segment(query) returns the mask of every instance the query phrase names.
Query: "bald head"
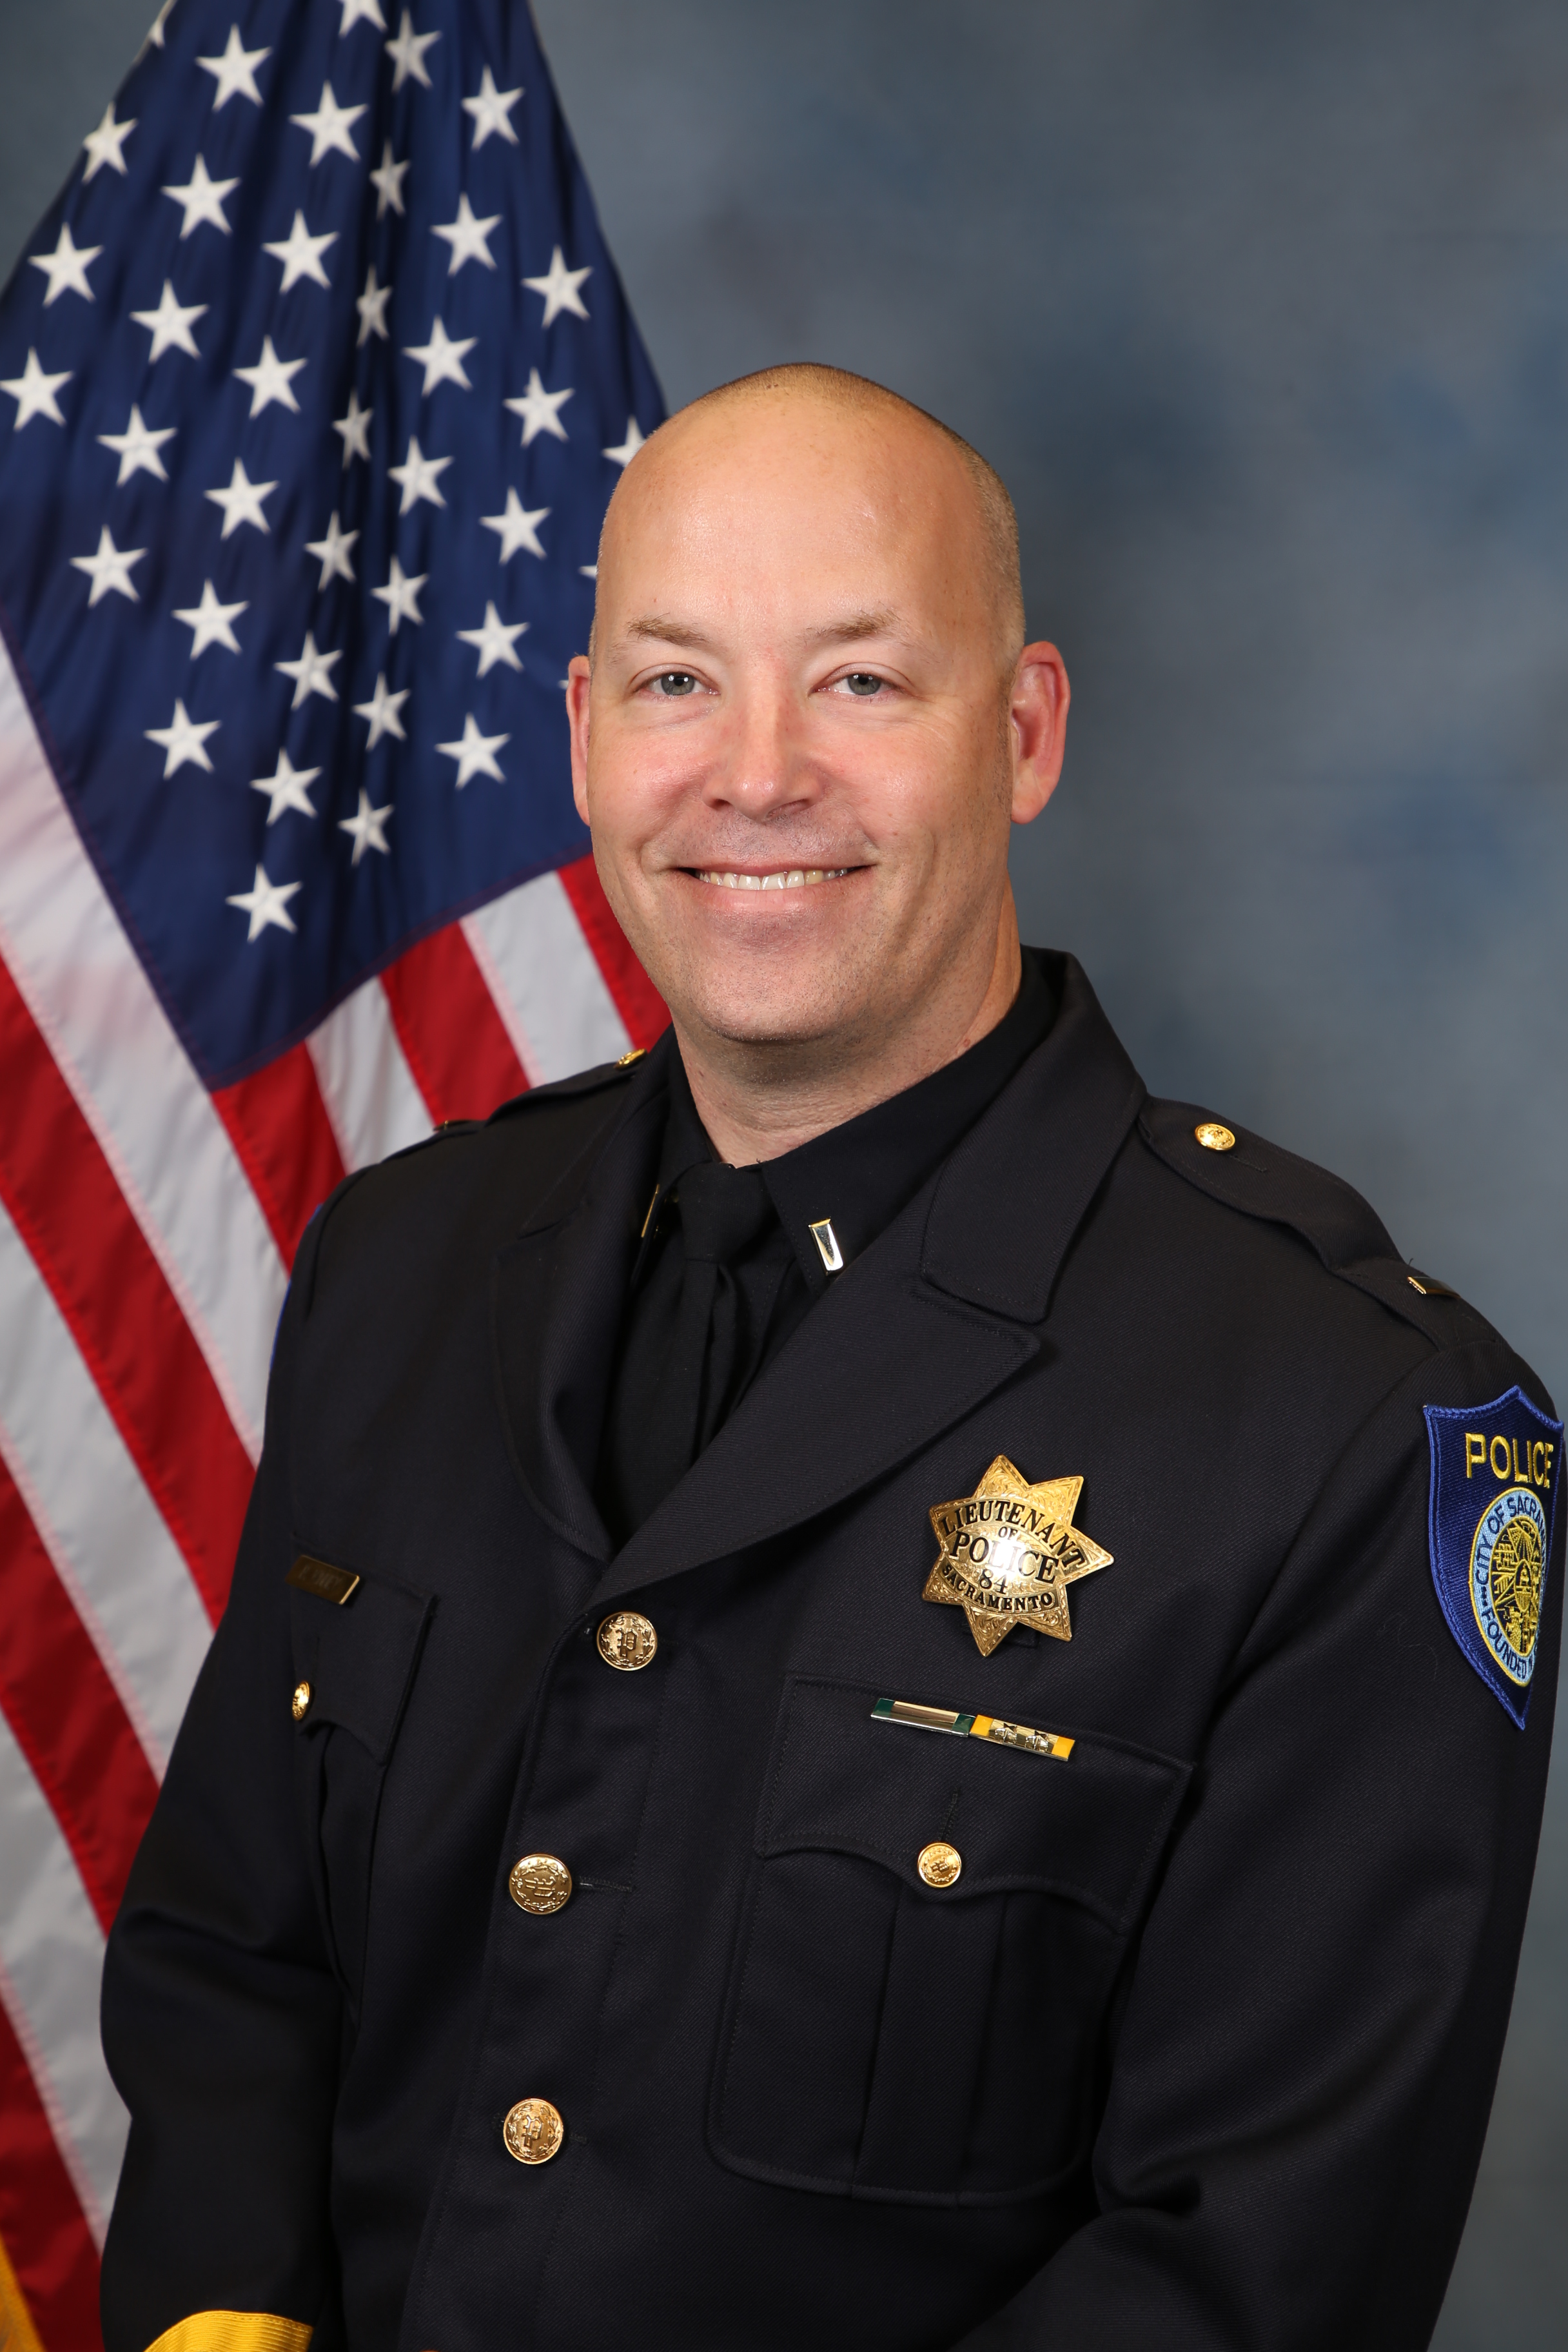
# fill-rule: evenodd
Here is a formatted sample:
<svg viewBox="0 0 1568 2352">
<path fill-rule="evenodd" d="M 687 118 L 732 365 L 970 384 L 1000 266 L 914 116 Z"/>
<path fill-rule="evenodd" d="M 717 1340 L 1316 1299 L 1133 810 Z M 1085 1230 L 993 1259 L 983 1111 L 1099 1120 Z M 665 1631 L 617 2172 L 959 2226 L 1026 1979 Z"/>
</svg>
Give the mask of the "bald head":
<svg viewBox="0 0 1568 2352">
<path fill-rule="evenodd" d="M 660 465 L 732 438 L 735 433 L 793 422 L 808 432 L 813 410 L 820 426 L 836 418 L 895 458 L 919 456 L 939 481 L 945 476 L 967 520 L 957 540 L 993 620 L 998 670 L 1009 677 L 1025 640 L 1025 621 L 1016 510 L 1006 487 L 988 462 L 953 429 L 888 388 L 853 373 L 819 363 L 799 362 L 768 368 L 722 384 L 699 396 L 651 436 L 622 478 L 607 510 L 600 551 L 600 569 L 614 560 L 618 525 Z"/>
</svg>

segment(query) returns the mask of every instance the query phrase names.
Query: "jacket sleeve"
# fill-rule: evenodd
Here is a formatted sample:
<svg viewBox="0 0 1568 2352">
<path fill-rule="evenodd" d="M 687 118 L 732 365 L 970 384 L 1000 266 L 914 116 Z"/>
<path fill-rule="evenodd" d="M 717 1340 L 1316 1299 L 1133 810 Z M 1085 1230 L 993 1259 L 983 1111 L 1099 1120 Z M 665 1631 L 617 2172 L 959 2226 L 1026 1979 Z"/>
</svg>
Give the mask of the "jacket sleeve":
<svg viewBox="0 0 1568 2352">
<path fill-rule="evenodd" d="M 1528 1727 L 1521 1732 L 1459 1650 L 1436 1602 L 1428 1563 L 1426 1403 L 1474 1405 L 1532 1376 L 1491 1342 L 1435 1357 L 1384 1400 L 1327 1478 L 1247 1637 L 1214 1716 L 1185 1816 L 1142 1937 L 1110 2059 L 1107 2099 L 1092 2157 L 1098 2210 L 994 2319 L 963 2339 L 969 2352 L 1413 2352 L 1429 2343 L 1466 2216 L 1502 2048 L 1532 1872 L 1549 1756 L 1563 1571 L 1563 1526 L 1556 1526 Z"/>
<path fill-rule="evenodd" d="M 292 1556 L 287 1451 L 293 1375 L 324 1216 L 319 1216 L 301 1246 L 279 1329 L 268 1396 L 263 1455 L 241 1539 L 229 1601 L 200 1675 L 108 1947 L 102 2000 L 102 2038 L 110 2072 L 132 2114 L 128 2150 L 102 2263 L 102 2319 L 107 2352 L 142 2352 L 171 2330 L 170 2350 L 205 2336 L 177 2325 L 205 2313 L 234 2314 L 240 2324 L 220 2336 L 237 2352 L 300 2352 L 332 2291 L 326 2184 L 340 2045 L 341 2002 L 298 1830 L 290 1704 L 292 1682 L 285 1580 Z"/>
</svg>

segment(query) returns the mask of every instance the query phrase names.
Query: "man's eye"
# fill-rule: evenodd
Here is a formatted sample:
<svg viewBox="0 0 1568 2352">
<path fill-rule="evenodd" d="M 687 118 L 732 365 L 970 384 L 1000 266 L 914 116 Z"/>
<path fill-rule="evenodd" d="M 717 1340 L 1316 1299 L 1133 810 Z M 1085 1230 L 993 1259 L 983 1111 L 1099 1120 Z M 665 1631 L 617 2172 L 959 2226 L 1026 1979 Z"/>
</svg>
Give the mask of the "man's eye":
<svg viewBox="0 0 1568 2352">
<path fill-rule="evenodd" d="M 842 682 L 851 695 L 867 698 L 876 695 L 885 683 L 879 676 L 868 673 L 851 673 Z"/>
<path fill-rule="evenodd" d="M 697 690 L 698 681 L 692 674 L 683 671 L 675 670 L 661 674 L 652 681 L 656 693 L 664 698 L 671 698 L 688 696 Z"/>
</svg>

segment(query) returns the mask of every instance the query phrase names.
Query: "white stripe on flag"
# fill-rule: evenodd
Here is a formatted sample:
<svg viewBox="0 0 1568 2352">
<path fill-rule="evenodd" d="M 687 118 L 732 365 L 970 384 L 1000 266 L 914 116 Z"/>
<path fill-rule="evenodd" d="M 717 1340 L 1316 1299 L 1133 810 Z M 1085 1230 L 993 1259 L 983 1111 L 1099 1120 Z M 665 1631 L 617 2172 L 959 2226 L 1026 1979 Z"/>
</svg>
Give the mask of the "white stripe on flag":
<svg viewBox="0 0 1568 2352">
<path fill-rule="evenodd" d="M 197 1590 L 23 1240 L 0 1207 L 0 1457 L 11 1472 L 58 1573 L 114 1684 L 155 1774 L 160 1777 L 212 1632 Z"/>
<path fill-rule="evenodd" d="M 100 2042 L 98 2009 L 104 1942 L 67 1845 L 4 1717 L 0 1716 L 0 1997 L 26 2057 L 55 2136 L 95 2241 L 101 2246 L 123 2154 L 129 2118 L 108 2074 Z"/>
<path fill-rule="evenodd" d="M 630 1040 L 562 882 L 552 873 L 519 887 L 462 919 L 463 929 L 531 1085 L 544 1084 L 613 1059 L 627 1050 Z"/>
<path fill-rule="evenodd" d="M 393 1024 L 389 1002 L 378 977 L 357 988 L 306 1041 L 345 1168 L 352 1171 L 429 1137 L 434 1123 L 411 1072 Z"/>
<path fill-rule="evenodd" d="M 259 1451 L 270 1345 L 286 1286 L 285 1270 L 248 1180 L 213 1104 L 161 1006 L 85 851 L 40 743 L 8 654 L 0 644 L 0 950 L 183 1309 L 244 1445 L 255 1460 Z"/>
</svg>

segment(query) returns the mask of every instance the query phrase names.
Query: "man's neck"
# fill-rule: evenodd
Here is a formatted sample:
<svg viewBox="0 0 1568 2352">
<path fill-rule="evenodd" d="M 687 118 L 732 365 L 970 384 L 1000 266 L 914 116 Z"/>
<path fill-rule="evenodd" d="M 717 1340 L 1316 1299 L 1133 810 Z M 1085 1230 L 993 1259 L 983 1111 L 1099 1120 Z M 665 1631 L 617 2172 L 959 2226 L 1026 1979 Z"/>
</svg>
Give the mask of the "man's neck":
<svg viewBox="0 0 1568 2352">
<path fill-rule="evenodd" d="M 947 994 L 919 1015 L 879 1034 L 868 1051 L 859 1052 L 831 1038 L 815 1042 L 810 1054 L 691 1034 L 676 1020 L 678 1040 L 698 1115 L 721 1160 L 741 1167 L 780 1157 L 931 1076 L 987 1034 L 1006 1015 L 1017 993 L 1022 967 L 1016 913 L 1009 895 L 999 925 L 995 959 L 984 986 L 959 998 Z"/>
</svg>

